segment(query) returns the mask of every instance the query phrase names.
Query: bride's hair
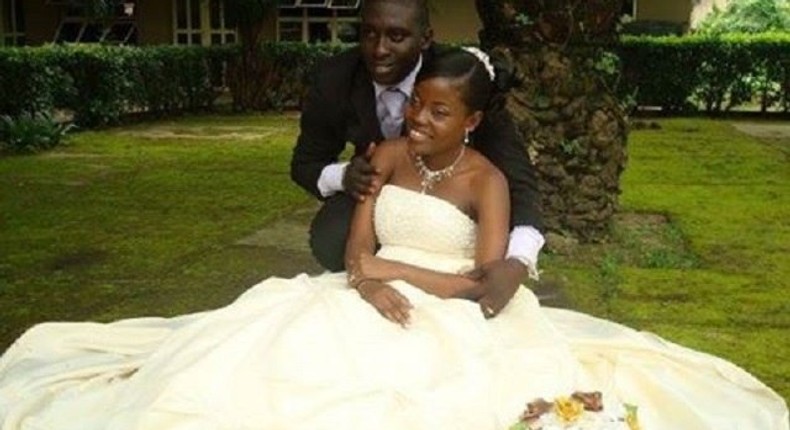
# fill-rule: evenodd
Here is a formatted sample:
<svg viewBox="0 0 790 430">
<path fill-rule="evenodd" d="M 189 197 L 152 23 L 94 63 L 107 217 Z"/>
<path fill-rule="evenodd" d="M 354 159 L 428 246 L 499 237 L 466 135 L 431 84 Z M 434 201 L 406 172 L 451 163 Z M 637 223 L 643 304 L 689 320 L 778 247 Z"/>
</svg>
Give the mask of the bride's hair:
<svg viewBox="0 0 790 430">
<path fill-rule="evenodd" d="M 489 105 L 493 85 L 488 71 L 480 59 L 473 54 L 461 48 L 447 47 L 438 52 L 431 60 L 426 62 L 422 67 L 416 78 L 417 82 L 433 78 L 447 78 L 460 81 L 461 98 L 471 111 L 486 111 Z"/>
</svg>

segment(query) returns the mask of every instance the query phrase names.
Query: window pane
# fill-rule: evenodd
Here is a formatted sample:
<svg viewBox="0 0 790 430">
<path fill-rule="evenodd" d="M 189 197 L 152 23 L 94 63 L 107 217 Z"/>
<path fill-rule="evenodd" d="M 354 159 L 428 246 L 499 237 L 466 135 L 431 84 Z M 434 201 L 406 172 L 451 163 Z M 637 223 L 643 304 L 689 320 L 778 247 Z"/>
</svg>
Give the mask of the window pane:
<svg viewBox="0 0 790 430">
<path fill-rule="evenodd" d="M 624 0 L 622 4 L 623 4 L 621 12 L 621 15 L 626 15 L 634 17 L 634 4 L 635 0 Z"/>
<path fill-rule="evenodd" d="M 332 9 L 324 8 L 308 8 L 310 9 L 305 9 L 307 13 L 308 17 L 332 17 L 333 15 L 333 11 Z"/>
<path fill-rule="evenodd" d="M 304 7 L 325 7 L 329 4 L 329 0 L 301 0 L 300 5 Z"/>
<path fill-rule="evenodd" d="M 359 15 L 359 9 L 335 9 L 336 16 L 339 17 L 358 17 Z"/>
<path fill-rule="evenodd" d="M 303 41 L 302 38 L 302 22 L 282 22 L 281 20 L 279 27 L 279 37 L 281 41 L 292 41 L 299 42 Z"/>
<path fill-rule="evenodd" d="M 354 43 L 359 41 L 360 22 L 347 22 L 340 21 L 337 26 L 337 31 L 336 38 L 340 41 L 344 43 Z"/>
<path fill-rule="evenodd" d="M 83 25 L 82 23 L 69 22 L 61 23 L 60 31 L 57 38 L 56 42 L 73 42 L 77 41 L 78 36 L 81 29 Z"/>
<path fill-rule="evenodd" d="M 331 42 L 331 34 L 328 22 L 308 22 L 308 41 L 312 43 Z"/>
<path fill-rule="evenodd" d="M 82 42 L 98 42 L 101 36 L 102 28 L 97 24 L 90 24 L 85 26 L 85 29 L 82 34 L 79 41 Z"/>
<path fill-rule="evenodd" d="M 200 0 L 190 0 L 190 23 L 191 29 L 197 29 L 201 28 L 200 21 Z"/>
<path fill-rule="evenodd" d="M 234 33 L 228 33 L 226 36 L 226 43 L 231 44 L 235 43 L 236 41 L 236 34 Z"/>
<path fill-rule="evenodd" d="M 194 45 L 201 45 L 201 35 L 198 33 L 194 33 L 196 34 L 191 34 L 191 44 Z"/>
<path fill-rule="evenodd" d="M 188 44 L 188 38 L 186 34 L 185 34 L 182 33 L 177 35 L 177 44 L 184 45 Z"/>
<path fill-rule="evenodd" d="M 210 16 L 210 23 L 211 29 L 218 29 L 222 28 L 221 24 L 220 1 L 218 0 L 210 0 L 209 4 Z"/>
<path fill-rule="evenodd" d="M 12 12 L 11 8 L 9 8 L 3 5 L 2 28 L 4 29 L 4 32 L 11 32 L 13 29 L 12 23 L 13 21 Z"/>
<path fill-rule="evenodd" d="M 211 40 L 211 44 L 214 45 L 218 45 L 222 44 L 222 36 L 221 34 L 213 33 L 210 38 Z"/>
<path fill-rule="evenodd" d="M 301 18 L 304 14 L 304 10 L 300 8 L 295 8 L 291 9 L 280 9 L 279 12 L 279 16 L 282 17 L 297 17 Z"/>
<path fill-rule="evenodd" d="M 177 26 L 178 29 L 187 29 L 187 7 L 186 0 L 177 0 L 176 4 Z"/>
<path fill-rule="evenodd" d="M 14 8 L 16 23 L 16 32 L 23 33 L 26 31 L 25 20 L 23 5 L 22 0 L 15 0 L 15 8 Z"/>
<path fill-rule="evenodd" d="M 66 11 L 65 16 L 70 17 L 83 17 L 85 16 L 85 12 L 82 7 L 75 7 L 71 6 L 66 9 Z"/>
<path fill-rule="evenodd" d="M 359 7 L 359 0 L 331 0 L 329 6 L 331 8 L 348 8 L 355 9 Z"/>
<path fill-rule="evenodd" d="M 135 24 L 130 22 L 113 23 L 109 33 L 105 36 L 105 40 L 109 42 L 129 44 L 133 42 L 132 38 L 135 37 L 134 43 L 136 40 L 136 31 Z"/>
</svg>

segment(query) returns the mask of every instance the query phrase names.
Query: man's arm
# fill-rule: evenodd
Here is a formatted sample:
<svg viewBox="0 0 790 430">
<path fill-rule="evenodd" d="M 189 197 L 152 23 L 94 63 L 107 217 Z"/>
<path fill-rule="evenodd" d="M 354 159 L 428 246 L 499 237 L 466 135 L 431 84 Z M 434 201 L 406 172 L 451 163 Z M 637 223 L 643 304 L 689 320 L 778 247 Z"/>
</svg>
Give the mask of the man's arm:
<svg viewBox="0 0 790 430">
<path fill-rule="evenodd" d="M 291 162 L 291 177 L 293 181 L 312 194 L 319 198 L 324 198 L 331 194 L 331 188 L 338 188 L 337 180 L 339 175 L 342 181 L 343 166 L 338 164 L 338 157 L 345 147 L 344 137 L 342 131 L 342 112 L 340 100 L 334 100 L 327 87 L 330 83 L 321 78 L 324 74 L 321 67 L 317 77 L 309 91 L 302 110 L 300 121 L 300 133 L 295 146 Z M 319 179 L 325 171 L 324 180 L 323 192 L 319 188 Z"/>
<path fill-rule="evenodd" d="M 544 239 L 540 231 L 542 227 L 542 219 L 539 207 L 539 193 L 534 170 L 522 143 L 514 122 L 506 111 L 488 112 L 475 137 L 477 148 L 503 172 L 508 180 L 510 192 L 512 230 L 506 258 L 481 266 L 469 274 L 471 278 L 480 282 L 484 287 L 485 294 L 478 301 L 484 314 L 488 317 L 493 317 L 505 307 L 527 276 L 537 278 L 538 274 L 537 262 L 539 252 L 543 245 Z"/>
</svg>

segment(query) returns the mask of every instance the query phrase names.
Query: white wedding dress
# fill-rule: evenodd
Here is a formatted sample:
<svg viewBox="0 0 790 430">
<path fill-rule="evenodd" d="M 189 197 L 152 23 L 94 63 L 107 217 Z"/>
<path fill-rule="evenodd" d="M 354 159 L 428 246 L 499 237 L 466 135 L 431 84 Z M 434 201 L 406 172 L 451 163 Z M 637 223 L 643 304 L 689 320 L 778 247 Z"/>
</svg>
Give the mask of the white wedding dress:
<svg viewBox="0 0 790 430">
<path fill-rule="evenodd" d="M 789 429 L 786 401 L 746 372 L 725 361 L 610 322 L 570 311 L 540 308 L 532 292 L 523 287 L 499 317 L 485 321 L 476 303 L 459 299 L 443 300 L 401 282 L 392 283 L 414 303 L 410 327 L 403 328 L 385 319 L 346 284 L 343 273 L 288 279 L 270 278 L 254 286 L 225 308 L 174 318 L 141 318 L 110 323 L 46 323 L 31 328 L 0 357 L 0 422 L 2 430 L 33 429 L 114 430 L 148 429 L 207 430 L 282 429 L 503 430 L 516 421 L 528 400 L 568 395 L 575 390 L 596 390 L 638 406 L 643 429 Z M 449 202 L 387 184 L 376 203 L 375 222 L 383 256 L 452 273 L 471 268 L 476 225 Z"/>
</svg>

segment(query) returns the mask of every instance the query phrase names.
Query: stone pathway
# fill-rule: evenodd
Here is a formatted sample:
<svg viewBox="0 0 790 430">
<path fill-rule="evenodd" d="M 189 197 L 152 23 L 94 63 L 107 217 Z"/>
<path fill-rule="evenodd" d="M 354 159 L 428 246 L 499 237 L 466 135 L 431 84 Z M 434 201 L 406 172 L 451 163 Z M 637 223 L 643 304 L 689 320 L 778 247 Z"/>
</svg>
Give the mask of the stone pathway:
<svg viewBox="0 0 790 430">
<path fill-rule="evenodd" d="M 308 231 L 310 222 L 320 205 L 317 201 L 296 209 L 283 217 L 267 225 L 251 235 L 237 241 L 233 245 L 245 247 L 255 247 L 268 261 L 273 262 L 269 265 L 277 268 L 277 276 L 288 277 L 301 273 L 323 273 L 323 269 L 311 255 L 308 240 L 309 236 Z"/>
<path fill-rule="evenodd" d="M 732 122 L 733 127 L 742 132 L 759 138 L 765 138 L 786 139 L 790 138 L 790 123 L 774 123 L 746 122 Z"/>
</svg>

